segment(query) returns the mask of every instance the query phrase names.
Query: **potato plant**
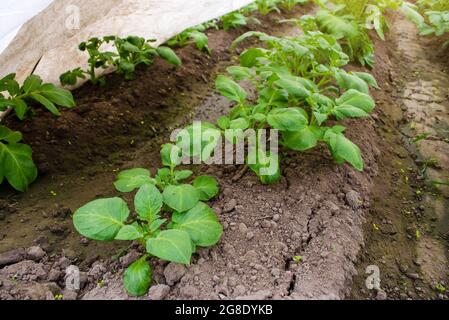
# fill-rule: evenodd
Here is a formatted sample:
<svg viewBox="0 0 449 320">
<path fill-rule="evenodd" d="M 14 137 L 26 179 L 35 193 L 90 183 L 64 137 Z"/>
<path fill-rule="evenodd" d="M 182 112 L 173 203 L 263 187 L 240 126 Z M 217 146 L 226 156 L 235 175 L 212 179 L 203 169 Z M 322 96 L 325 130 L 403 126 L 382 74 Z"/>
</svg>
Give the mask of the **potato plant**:
<svg viewBox="0 0 449 320">
<path fill-rule="evenodd" d="M 367 0 L 363 1 L 357 0 L 312 0 L 322 8 L 314 15 L 306 15 L 296 21 L 304 31 L 320 31 L 334 36 L 340 43 L 352 61 L 358 61 L 362 66 L 374 67 L 374 49 L 372 41 L 368 33 L 369 30 L 374 29 L 383 41 L 385 38 L 385 31 L 389 28 L 385 17 L 388 10 L 400 10 L 406 14 L 409 18 L 415 21 L 422 19 L 414 6 L 407 2 L 400 0 Z"/>
<path fill-rule="evenodd" d="M 89 56 L 88 63 L 89 67 L 86 71 L 79 68 L 69 71 L 60 76 L 60 81 L 62 85 L 75 85 L 79 79 L 84 79 L 88 77 L 92 84 L 97 85 L 104 85 L 106 80 L 101 77 L 97 77 L 97 70 L 112 67 L 116 68 L 118 73 L 124 76 L 126 80 L 133 79 L 136 67 L 141 64 L 150 65 L 154 63 L 154 59 L 158 56 L 176 66 L 181 65 L 181 60 L 170 48 L 161 46 L 162 47 L 155 48 L 150 45 L 150 40 L 135 36 L 130 36 L 123 38 L 112 36 L 108 36 L 101 38 L 92 38 L 85 42 L 82 42 L 79 46 L 79 50 L 87 52 Z M 102 47 L 109 44 L 112 45 L 116 51 L 102 51 Z"/>
<path fill-rule="evenodd" d="M 72 94 L 68 91 L 57 87 L 52 84 L 44 83 L 39 76 L 33 75 L 27 77 L 22 86 L 15 80 L 15 74 L 10 74 L 0 80 L 0 111 L 12 110 L 17 117 L 21 120 L 25 119 L 32 109 L 32 106 L 41 105 L 53 114 L 59 117 L 60 113 L 58 107 L 62 107 L 73 108 L 75 104 Z M 19 143 L 22 139 L 22 134 L 19 132 L 14 132 L 0 124 L 0 184 L 6 179 L 12 187 L 21 192 L 27 191 L 28 186 L 37 178 L 37 170 L 32 158 L 32 151 L 30 147 L 24 144 Z"/>
<path fill-rule="evenodd" d="M 419 30 L 421 35 L 426 36 L 431 35 L 442 36 L 447 33 L 449 33 L 449 2 L 441 0 L 419 0 L 418 3 L 420 9 L 424 14 L 425 19 L 418 24 Z M 445 46 L 449 46 L 449 40 L 442 45 Z"/>
<path fill-rule="evenodd" d="M 198 247 L 209 247 L 214 245 L 220 240 L 223 229 L 215 213 L 205 202 L 215 197 L 219 191 L 218 184 L 214 177 L 206 176 L 200 176 L 194 179 L 191 185 L 184 182 L 192 176 L 192 171 L 186 170 L 175 170 L 180 163 L 179 148 L 171 144 L 162 145 L 161 156 L 164 167 L 159 169 L 155 177 L 151 177 L 150 170 L 139 168 L 124 171 L 119 174 L 114 185 L 118 191 L 126 193 L 139 189 L 134 198 L 134 210 L 132 214 L 127 204 L 122 198 L 97 199 L 78 209 L 73 216 L 73 221 L 76 229 L 79 233 L 88 238 L 101 241 L 138 241 L 146 250 L 146 254 L 129 266 L 124 273 L 124 285 L 129 294 L 133 296 L 141 296 L 147 293 L 152 281 L 152 270 L 148 260 L 155 258 L 182 264 L 190 264 L 192 254 L 196 252 Z"/>
<path fill-rule="evenodd" d="M 188 29 L 177 35 L 168 41 L 167 45 L 171 47 L 183 47 L 190 44 L 195 44 L 198 50 L 208 52 L 206 53 L 211 54 L 211 50 L 208 46 L 209 39 L 205 31 L 210 28 L 218 28 L 216 21 L 211 21 L 211 22 L 199 25 Z"/>
<path fill-rule="evenodd" d="M 240 57 L 241 65 L 228 68 L 231 78 L 222 75 L 217 78 L 216 87 L 221 94 L 236 104 L 228 115 L 219 119 L 218 124 L 221 129 L 256 129 L 269 128 L 279 130 L 282 137 L 281 144 L 288 149 L 303 152 L 316 147 L 321 141 L 326 144 L 337 163 L 348 162 L 358 170 L 363 170 L 363 160 L 359 148 L 344 135 L 345 127 L 335 123 L 344 119 L 367 117 L 376 105 L 369 94 L 369 86 L 377 87 L 377 82 L 370 74 L 361 72 L 347 72 L 341 68 L 349 62 L 348 56 L 342 50 L 336 39 L 329 35 L 318 33 L 311 33 L 295 38 L 277 38 L 258 32 L 250 32 L 236 39 L 236 43 L 254 35 L 266 44 L 266 48 L 252 48 L 244 51 Z M 265 163 L 259 158 L 257 163 L 249 166 L 261 179 L 262 183 L 274 183 L 280 178 L 279 171 L 272 176 L 260 176 L 260 170 Z M 249 81 L 253 86 L 256 93 L 255 102 L 248 98 L 250 94 L 235 81 Z M 326 124 L 332 120 L 332 125 Z"/>
</svg>

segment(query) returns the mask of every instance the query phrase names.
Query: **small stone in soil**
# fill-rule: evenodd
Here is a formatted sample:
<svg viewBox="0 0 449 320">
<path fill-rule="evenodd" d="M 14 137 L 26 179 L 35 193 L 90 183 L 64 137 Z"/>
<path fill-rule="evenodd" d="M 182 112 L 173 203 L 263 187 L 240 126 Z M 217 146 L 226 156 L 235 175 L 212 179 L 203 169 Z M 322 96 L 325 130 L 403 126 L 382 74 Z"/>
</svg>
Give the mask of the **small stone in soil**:
<svg viewBox="0 0 449 320">
<path fill-rule="evenodd" d="M 46 254 L 44 250 L 38 246 L 35 246 L 28 248 L 27 251 L 26 250 L 27 258 L 34 261 L 38 261 L 42 259 Z"/>
<path fill-rule="evenodd" d="M 151 287 L 148 295 L 151 300 L 164 300 L 169 293 L 170 291 L 170 287 L 166 285 L 160 284 L 161 285 L 156 285 Z"/>
<path fill-rule="evenodd" d="M 183 265 L 174 263 L 169 263 L 165 269 L 164 274 L 167 284 L 171 286 L 177 283 L 184 276 L 186 272 L 186 268 Z"/>
</svg>

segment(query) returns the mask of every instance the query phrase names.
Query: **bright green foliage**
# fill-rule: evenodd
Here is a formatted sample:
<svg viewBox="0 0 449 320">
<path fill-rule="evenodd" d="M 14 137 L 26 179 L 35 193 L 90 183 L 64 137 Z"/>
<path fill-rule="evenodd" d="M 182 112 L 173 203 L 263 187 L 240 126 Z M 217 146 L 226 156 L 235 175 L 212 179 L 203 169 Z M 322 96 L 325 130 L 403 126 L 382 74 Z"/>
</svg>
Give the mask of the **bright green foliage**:
<svg viewBox="0 0 449 320">
<path fill-rule="evenodd" d="M 0 111 L 4 111 L 8 108 L 12 108 L 19 119 L 22 120 L 26 117 L 27 113 L 30 109 L 30 102 L 36 102 L 44 107 L 56 116 L 60 115 L 58 108 L 58 106 L 70 108 L 74 107 L 75 103 L 72 95 L 69 90 L 62 89 L 48 83 L 43 83 L 40 77 L 35 75 L 28 76 L 21 87 L 15 79 L 15 74 L 10 74 L 0 80 Z"/>
<path fill-rule="evenodd" d="M 235 11 L 225 15 L 220 18 L 221 23 L 224 30 L 234 29 L 239 27 L 246 26 L 250 23 L 259 24 L 261 23 L 257 18 L 245 15 L 245 9 Z"/>
<path fill-rule="evenodd" d="M 340 44 L 333 36 L 317 32 L 309 32 L 299 37 L 278 38 L 259 32 L 248 32 L 236 40 L 235 44 L 255 35 L 265 44 L 265 48 L 254 48 L 244 51 L 240 57 L 241 65 L 227 68 L 232 78 L 221 75 L 217 78 L 216 88 L 221 94 L 236 103 L 230 114 L 219 119 L 218 126 L 222 129 L 256 129 L 271 128 L 279 130 L 282 138 L 281 143 L 287 148 L 302 152 L 315 147 L 321 142 L 327 145 L 337 163 L 348 162 L 358 170 L 363 170 L 363 162 L 359 148 L 344 136 L 344 126 L 325 126 L 329 120 L 333 122 L 350 118 L 365 118 L 373 111 L 375 104 L 369 93 L 369 87 L 378 88 L 377 82 L 371 74 L 360 72 L 348 72 L 342 69 L 349 61 Z M 256 164 L 248 161 L 249 167 L 261 178 L 262 183 L 274 183 L 280 178 L 280 169 L 270 176 L 262 175 L 261 170 L 269 165 L 268 154 L 257 155 L 252 154 L 252 159 L 257 158 Z M 246 80 L 253 84 L 256 94 L 256 99 L 247 100 L 248 94 L 237 82 Z"/>
<path fill-rule="evenodd" d="M 68 91 L 57 87 L 52 84 L 44 83 L 39 76 L 34 75 L 28 76 L 21 87 L 15 79 L 15 74 L 10 74 L 0 80 L 0 112 L 4 111 L 11 108 L 17 117 L 21 120 L 25 119 L 31 108 L 32 102 L 41 105 L 56 116 L 60 115 L 59 107 L 73 108 L 75 104 L 72 94 Z M 5 178 L 16 190 L 23 192 L 27 190 L 29 184 L 33 182 L 37 176 L 37 170 L 32 159 L 32 152 L 30 147 L 24 144 L 18 143 L 22 140 L 22 136 L 20 132 L 13 132 L 4 126 L 0 126 L 0 185 Z"/>
<path fill-rule="evenodd" d="M 447 33 L 449 33 L 449 2 L 444 0 L 419 0 L 418 3 L 419 7 L 424 13 L 425 19 L 416 22 L 419 27 L 421 35 L 426 36 L 431 35 L 442 36 Z M 444 46 L 449 46 L 449 41 L 445 41 Z"/>
<path fill-rule="evenodd" d="M 296 21 L 304 31 L 321 31 L 332 35 L 339 41 L 343 48 L 345 53 L 350 57 L 351 61 L 357 61 L 362 65 L 366 65 L 372 68 L 374 64 L 374 50 L 372 41 L 369 36 L 368 31 L 374 29 L 383 41 L 385 38 L 385 32 L 388 28 L 388 24 L 385 17 L 388 10 L 400 10 L 406 14 L 412 20 L 420 19 L 420 15 L 412 4 L 401 0 L 314 0 L 322 9 L 314 16 L 306 15 Z"/>
<path fill-rule="evenodd" d="M 301 4 L 301 5 L 305 4 L 309 2 L 309 0 L 279 0 L 277 1 L 280 7 L 285 9 L 289 11 L 293 10 L 295 6 Z"/>
<path fill-rule="evenodd" d="M 0 125 L 0 185 L 5 178 L 13 188 L 24 193 L 30 184 L 37 178 L 37 169 L 32 159 L 32 149 L 27 145 L 19 143 L 22 139 L 22 134 L 19 132 L 14 132 L 8 129 L 7 127 Z"/>
<path fill-rule="evenodd" d="M 180 163 L 178 146 L 170 144 L 162 145 L 161 154 L 162 161 L 165 167 L 158 170 L 157 174 L 153 179 L 149 170 L 138 168 L 124 171 L 119 174 L 114 186 L 121 192 L 131 192 L 138 188 L 134 198 L 134 208 L 136 215 L 132 215 L 127 203 L 119 198 L 101 199 L 95 200 L 78 209 L 73 216 L 74 226 L 79 233 L 88 238 L 103 241 L 121 240 L 126 241 L 138 241 L 146 248 L 147 254 L 135 262 L 124 272 L 124 285 L 130 295 L 139 296 L 146 294 L 151 283 L 151 277 L 152 273 L 148 258 L 153 257 L 177 263 L 189 264 L 192 256 L 197 247 L 207 247 L 215 245 L 221 238 L 223 229 L 214 211 L 206 204 L 200 201 L 208 201 L 218 194 L 218 183 L 214 178 L 207 176 L 198 177 L 193 181 L 193 185 L 184 182 L 191 177 L 192 172 L 188 170 L 175 170 Z"/>
<path fill-rule="evenodd" d="M 209 39 L 205 32 L 209 28 L 213 28 L 211 27 L 217 28 L 216 22 L 213 21 L 208 23 L 199 25 L 188 29 L 177 35 L 173 38 L 168 41 L 167 45 L 171 47 L 183 47 L 190 44 L 194 43 L 198 49 L 202 51 L 206 51 L 207 53 L 211 54 L 211 50 L 208 46 Z"/>
<path fill-rule="evenodd" d="M 126 38 L 121 38 L 114 36 L 108 36 L 101 38 L 92 38 L 87 41 L 80 44 L 79 49 L 84 52 L 87 52 L 89 56 L 88 63 L 89 67 L 86 71 L 79 68 L 66 72 L 60 76 L 60 81 L 62 85 L 75 85 L 78 79 L 85 79 L 87 75 L 93 84 L 105 85 L 105 78 L 97 78 L 97 69 L 106 69 L 110 67 L 115 67 L 118 73 L 123 75 L 125 79 L 129 80 L 133 78 L 137 66 L 141 64 L 150 65 L 154 63 L 154 59 L 158 56 L 176 66 L 181 65 L 181 61 L 173 51 L 167 47 L 163 47 L 155 48 L 150 45 L 151 40 L 146 40 L 143 38 L 135 36 L 129 36 Z M 109 44 L 114 46 L 115 51 L 102 51 L 102 47 Z"/>
</svg>

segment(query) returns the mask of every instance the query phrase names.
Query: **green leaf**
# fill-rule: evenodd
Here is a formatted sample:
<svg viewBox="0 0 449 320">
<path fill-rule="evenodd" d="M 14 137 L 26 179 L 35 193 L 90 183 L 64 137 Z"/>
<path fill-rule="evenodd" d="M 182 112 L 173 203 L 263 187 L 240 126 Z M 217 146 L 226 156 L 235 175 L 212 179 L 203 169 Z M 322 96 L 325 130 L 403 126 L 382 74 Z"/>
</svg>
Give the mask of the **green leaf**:
<svg viewBox="0 0 449 320">
<path fill-rule="evenodd" d="M 124 193 L 131 192 L 147 183 L 153 184 L 153 179 L 151 179 L 149 170 L 140 168 L 136 168 L 134 169 L 126 170 L 119 173 L 117 179 L 114 183 L 115 188 L 119 191 Z"/>
<path fill-rule="evenodd" d="M 135 209 L 140 218 L 147 221 L 151 222 L 158 218 L 161 208 L 162 210 L 163 200 L 162 195 L 158 189 L 154 185 L 150 184 L 145 184 L 140 188 L 135 197 L 134 202 Z"/>
<path fill-rule="evenodd" d="M 136 227 L 132 225 L 124 225 L 119 231 L 117 235 L 115 236 L 115 240 L 131 241 L 143 238 L 144 234 Z"/>
<path fill-rule="evenodd" d="M 164 260 L 182 264 L 190 264 L 191 256 L 193 252 L 192 247 L 192 241 L 188 233 L 184 231 L 180 230 L 167 230 L 159 233 L 157 237 L 148 239 L 146 244 L 146 248 L 148 253 L 157 257 Z"/>
<path fill-rule="evenodd" d="M 295 132 L 290 131 L 283 132 L 284 144 L 289 148 L 296 151 L 305 151 L 313 148 L 317 146 L 319 138 L 319 129 L 311 126 L 307 126 L 303 129 Z"/>
<path fill-rule="evenodd" d="M 31 92 L 35 91 L 40 87 L 42 83 L 42 79 L 39 76 L 35 75 L 30 75 L 24 82 L 23 87 L 24 91 L 28 94 Z"/>
<path fill-rule="evenodd" d="M 25 101 L 19 98 L 13 98 L 10 102 L 14 105 L 14 109 L 17 116 L 20 120 L 23 120 L 28 109 L 28 107 Z"/>
<path fill-rule="evenodd" d="M 344 160 L 348 162 L 359 171 L 363 171 L 364 163 L 361 154 L 361 152 L 357 145 L 356 145 L 344 136 L 344 134 L 336 132 L 331 129 L 326 131 L 324 138 L 328 145 L 336 161 L 340 163 Z"/>
<path fill-rule="evenodd" d="M 181 156 L 181 150 L 178 146 L 171 144 L 164 144 L 161 149 L 161 154 L 162 164 L 165 166 L 171 167 L 175 167 L 181 164 L 182 159 Z"/>
<path fill-rule="evenodd" d="M 365 94 L 353 89 L 351 89 L 346 92 L 338 99 L 336 101 L 336 105 L 332 111 L 333 113 L 339 120 L 351 117 L 354 118 L 366 117 L 373 110 L 375 106 L 375 102 L 369 95 Z"/>
<path fill-rule="evenodd" d="M 78 209 L 73 216 L 73 220 L 75 228 L 82 235 L 93 240 L 108 241 L 113 241 L 129 216 L 129 210 L 125 201 L 117 197 L 115 198 L 103 199 L 95 200 Z"/>
<path fill-rule="evenodd" d="M 10 185 L 19 191 L 24 192 L 28 189 L 28 187 L 37 177 L 37 169 L 32 158 L 32 150 L 28 145 L 16 143 L 21 136 L 17 133 L 11 133 L 3 137 L 3 140 L 13 142 L 9 144 L 0 143 L 0 163 L 1 179 L 6 178 Z"/>
<path fill-rule="evenodd" d="M 370 86 L 377 89 L 381 89 L 380 88 L 378 85 L 377 81 L 374 77 L 374 76 L 368 73 L 364 72 L 353 72 L 353 74 L 363 80 Z"/>
<path fill-rule="evenodd" d="M 333 35 L 337 39 L 348 38 L 352 38 L 357 36 L 359 32 L 357 22 L 351 21 L 344 17 L 335 15 L 327 11 L 323 10 L 316 13 L 316 20 L 320 27 L 320 29 L 326 33 Z"/>
<path fill-rule="evenodd" d="M 258 48 L 252 48 L 244 51 L 240 56 L 240 62 L 241 66 L 249 68 L 251 68 L 257 65 L 258 63 L 258 59 L 264 57 L 266 57 L 266 50 Z"/>
<path fill-rule="evenodd" d="M 43 96 L 38 94 L 33 93 L 29 96 L 33 99 L 41 104 L 48 110 L 53 114 L 57 116 L 60 116 L 60 113 L 56 106 L 49 100 Z"/>
<path fill-rule="evenodd" d="M 250 68 L 238 66 L 232 66 L 227 68 L 227 72 L 231 74 L 235 80 L 240 81 L 246 79 L 248 79 L 252 77 L 252 71 Z"/>
<path fill-rule="evenodd" d="M 302 82 L 298 81 L 299 77 L 288 76 L 282 75 L 280 79 L 275 82 L 276 85 L 281 88 L 285 89 L 289 94 L 291 96 L 295 98 L 301 99 L 305 99 L 309 97 L 311 93 L 306 89 Z"/>
<path fill-rule="evenodd" d="M 367 83 L 362 79 L 354 75 L 352 75 L 348 73 L 343 70 L 336 72 L 335 76 L 337 81 L 337 84 L 343 89 L 354 89 L 366 94 L 369 94 L 369 88 Z"/>
<path fill-rule="evenodd" d="M 195 30 L 194 30 L 189 33 L 190 37 L 194 40 L 197 47 L 200 50 L 206 49 L 208 45 L 208 37 L 205 33 Z"/>
<path fill-rule="evenodd" d="M 182 170 L 180 171 L 175 171 L 175 180 L 180 181 L 186 180 L 187 179 L 193 175 L 193 172 L 190 170 Z"/>
<path fill-rule="evenodd" d="M 0 125 L 0 140 L 3 140 L 11 144 L 17 143 L 22 140 L 22 135 L 21 133 L 17 131 L 13 131 L 8 128 L 4 126 Z"/>
<path fill-rule="evenodd" d="M 278 182 L 281 176 L 280 166 L 279 159 L 279 155 L 274 154 L 253 148 L 247 158 L 247 164 L 250 169 L 258 176 L 262 184 L 272 184 Z"/>
<path fill-rule="evenodd" d="M 225 116 L 221 116 L 217 121 L 217 125 L 222 129 L 225 130 L 229 128 L 230 124 L 230 118 Z"/>
<path fill-rule="evenodd" d="M 75 102 L 73 98 L 72 93 L 68 90 L 56 87 L 52 84 L 43 84 L 35 93 L 42 95 L 53 103 L 60 106 L 71 108 L 75 106 Z"/>
<path fill-rule="evenodd" d="M 270 112 L 267 117 L 268 122 L 272 128 L 277 129 L 281 131 L 296 131 L 304 129 L 308 125 L 308 120 L 303 113 L 298 110 L 298 108 L 281 108 L 279 109 L 275 109 Z"/>
<path fill-rule="evenodd" d="M 150 266 L 146 260 L 148 258 L 145 256 L 140 259 L 136 261 L 127 268 L 124 274 L 124 285 L 129 295 L 134 296 L 142 296 L 147 293 L 152 281 L 152 271 Z"/>
<path fill-rule="evenodd" d="M 173 229 L 186 231 L 190 236 L 195 245 L 202 247 L 207 247 L 215 245 L 220 239 L 223 233 L 223 228 L 218 219 L 214 211 L 207 205 L 201 202 L 200 202 L 193 208 L 185 213 L 175 213 L 172 219 L 174 223 L 173 225 Z"/>
<path fill-rule="evenodd" d="M 163 197 L 164 203 L 168 205 L 171 208 L 178 212 L 184 212 L 194 207 L 199 201 L 199 196 L 198 192 L 194 186 L 186 184 L 181 185 L 171 185 L 165 188 L 163 193 Z"/>
<path fill-rule="evenodd" d="M 168 62 L 176 66 L 180 66 L 182 63 L 181 59 L 177 56 L 175 52 L 170 48 L 161 46 L 157 48 L 157 51 L 161 58 L 162 58 Z"/>
<path fill-rule="evenodd" d="M 224 96 L 233 101 L 235 101 L 241 104 L 246 100 L 247 94 L 245 90 L 241 88 L 238 84 L 231 79 L 225 76 L 221 75 L 220 74 L 217 78 L 216 83 L 216 87 L 219 92 Z"/>
<path fill-rule="evenodd" d="M 199 176 L 193 181 L 193 185 L 197 190 L 199 194 L 199 197 L 200 201 L 208 201 L 213 198 L 219 193 L 219 189 L 217 180 L 213 177 L 209 176 Z"/>
<path fill-rule="evenodd" d="M 237 118 L 237 119 L 230 121 L 230 123 L 229 128 L 232 129 L 236 130 L 239 129 L 244 130 L 248 128 L 249 128 L 249 121 L 245 118 Z"/>
</svg>

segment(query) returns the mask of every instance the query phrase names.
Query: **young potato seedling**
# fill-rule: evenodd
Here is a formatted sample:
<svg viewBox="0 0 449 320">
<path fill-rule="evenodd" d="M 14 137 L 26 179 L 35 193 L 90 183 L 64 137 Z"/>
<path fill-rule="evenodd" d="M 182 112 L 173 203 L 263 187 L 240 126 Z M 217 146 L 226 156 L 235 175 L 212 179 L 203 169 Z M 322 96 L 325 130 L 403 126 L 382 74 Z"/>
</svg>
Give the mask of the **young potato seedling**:
<svg viewBox="0 0 449 320">
<path fill-rule="evenodd" d="M 110 67 L 115 67 L 118 73 L 123 75 L 126 80 L 133 79 L 136 67 L 141 64 L 150 65 L 154 63 L 154 59 L 158 56 L 176 66 L 181 65 L 181 60 L 170 48 L 161 46 L 156 49 L 149 44 L 150 40 L 135 36 L 129 36 L 126 38 L 121 38 L 114 36 L 107 36 L 102 38 L 92 38 L 87 41 L 80 44 L 79 49 L 88 53 L 89 57 L 88 62 L 89 67 L 86 71 L 79 68 L 69 71 L 60 76 L 60 81 L 62 85 L 76 85 L 78 79 L 85 79 L 87 75 L 90 81 L 95 85 L 105 85 L 105 78 L 97 78 L 97 69 L 106 69 Z M 111 44 L 116 50 L 115 52 L 109 51 L 102 51 L 102 45 Z"/>
<path fill-rule="evenodd" d="M 94 240 L 105 241 L 119 240 L 126 241 L 139 241 L 146 250 L 146 254 L 129 266 L 124 273 L 124 285 L 129 294 L 133 296 L 141 296 L 147 293 L 152 281 L 152 270 L 148 260 L 155 258 L 182 264 L 190 264 L 192 254 L 196 252 L 198 247 L 209 247 L 214 245 L 220 240 L 223 229 L 215 213 L 205 202 L 210 200 L 218 194 L 219 190 L 217 181 L 213 177 L 205 176 L 199 176 L 190 184 L 184 182 L 194 174 L 188 170 L 175 170 L 180 163 L 179 156 L 180 149 L 172 144 L 162 145 L 161 156 L 164 167 L 159 169 L 155 177 L 151 177 L 150 170 L 139 168 L 124 171 L 119 174 L 114 185 L 119 192 L 130 192 L 139 189 L 134 198 L 134 208 L 135 214 L 131 212 L 126 202 L 120 198 L 99 199 L 93 201 L 78 209 L 73 216 L 73 220 L 76 230 L 84 236 Z"/>
</svg>

